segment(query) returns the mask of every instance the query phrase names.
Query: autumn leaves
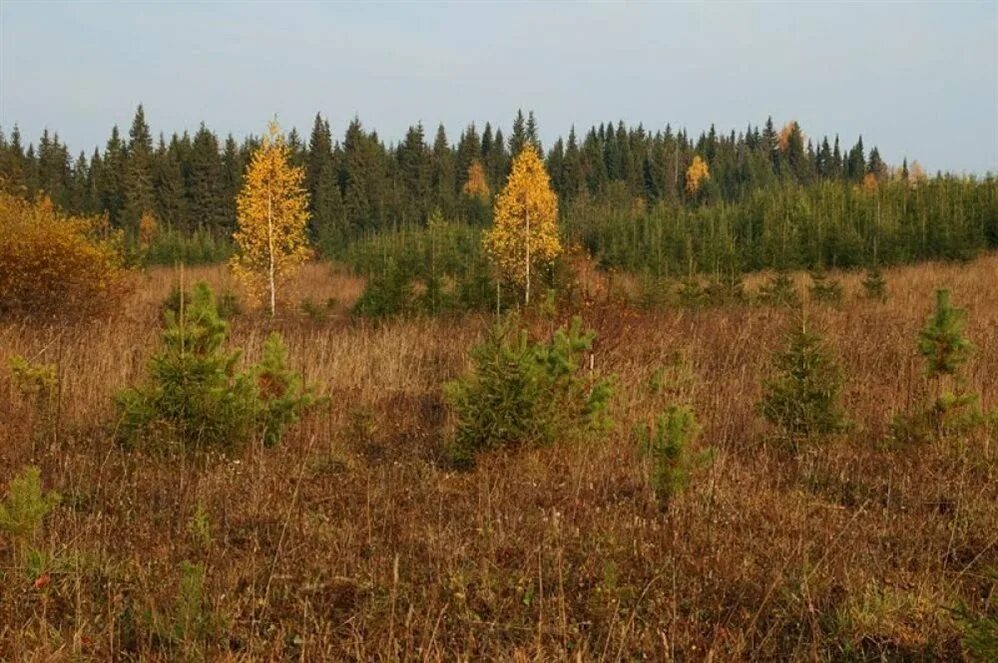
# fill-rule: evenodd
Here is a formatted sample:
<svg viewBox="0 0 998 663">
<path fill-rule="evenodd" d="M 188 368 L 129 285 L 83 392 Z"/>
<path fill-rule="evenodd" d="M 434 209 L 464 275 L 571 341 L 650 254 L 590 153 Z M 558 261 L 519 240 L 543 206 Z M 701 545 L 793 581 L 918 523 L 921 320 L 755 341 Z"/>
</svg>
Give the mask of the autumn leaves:
<svg viewBox="0 0 998 663">
<path fill-rule="evenodd" d="M 259 301 L 266 304 L 272 315 L 277 311 L 277 287 L 309 257 L 307 230 L 309 218 L 307 194 L 303 186 L 304 170 L 290 163 L 290 153 L 276 122 L 272 122 L 260 148 L 255 152 L 246 174 L 244 186 L 237 199 L 238 228 L 234 236 L 237 252 L 230 262 L 232 269 Z M 562 252 L 558 229 L 558 199 L 539 151 L 528 143 L 515 157 L 505 186 L 495 198 L 493 227 L 484 234 L 484 246 L 502 280 L 522 291 L 525 305 L 530 303 L 532 271 L 536 280 L 537 269 L 551 264 Z M 686 174 L 686 192 L 692 198 L 709 175 L 708 163 L 696 155 Z M 465 192 L 486 201 L 490 195 L 477 161 L 470 170 Z"/>
</svg>

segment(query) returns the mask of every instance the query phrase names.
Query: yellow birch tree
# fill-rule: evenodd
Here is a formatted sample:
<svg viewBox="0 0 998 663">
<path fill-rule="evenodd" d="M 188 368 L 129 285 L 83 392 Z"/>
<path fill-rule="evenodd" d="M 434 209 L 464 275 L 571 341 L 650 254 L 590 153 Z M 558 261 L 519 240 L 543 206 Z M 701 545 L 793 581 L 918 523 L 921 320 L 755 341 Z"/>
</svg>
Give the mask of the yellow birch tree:
<svg viewBox="0 0 998 663">
<path fill-rule="evenodd" d="M 506 185 L 496 198 L 494 209 L 494 225 L 484 236 L 485 249 L 504 276 L 524 289 L 526 305 L 530 302 L 531 266 L 548 264 L 562 252 L 557 229 L 558 200 L 550 185 L 549 175 L 535 149 L 523 149 L 515 159 Z"/>
<path fill-rule="evenodd" d="M 702 181 L 710 178 L 708 163 L 698 155 L 694 155 L 691 163 L 686 173 L 685 189 L 688 196 L 692 198 L 699 191 Z"/>
<path fill-rule="evenodd" d="M 269 308 L 272 316 L 276 311 L 276 291 L 280 282 L 295 271 L 310 256 L 306 231 L 309 218 L 307 207 L 307 194 L 303 186 L 304 172 L 302 168 L 292 166 L 289 159 L 289 150 L 276 121 L 271 121 L 261 145 L 253 155 L 245 177 L 245 183 L 236 200 L 238 227 L 234 235 L 237 250 L 230 263 L 233 272 L 240 278 L 255 297 L 262 300 L 265 295 L 269 295 Z"/>
</svg>

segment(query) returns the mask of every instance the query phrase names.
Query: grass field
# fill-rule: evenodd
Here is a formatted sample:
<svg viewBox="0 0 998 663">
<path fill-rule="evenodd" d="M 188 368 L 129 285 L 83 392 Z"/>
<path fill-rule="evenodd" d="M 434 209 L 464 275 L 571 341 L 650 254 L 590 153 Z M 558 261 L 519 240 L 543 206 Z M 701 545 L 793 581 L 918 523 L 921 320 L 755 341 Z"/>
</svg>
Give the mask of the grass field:
<svg viewBox="0 0 998 663">
<path fill-rule="evenodd" d="M 0 372 L 0 485 L 29 463 L 40 466 L 45 485 L 63 496 L 43 530 L 45 584 L 26 574 L 0 539 L 0 658 L 7 660 L 145 659 L 456 660 L 958 660 L 967 657 L 955 608 L 962 603 L 979 609 L 995 590 L 985 571 L 998 565 L 998 482 L 994 431 L 919 447 L 890 444 L 890 418 L 929 398 L 915 341 L 939 287 L 949 287 L 968 315 L 967 333 L 978 348 L 967 375 L 986 408 L 998 405 L 998 255 L 966 265 L 930 264 L 887 271 L 889 298 L 884 304 L 861 299 L 860 274 L 841 274 L 846 293 L 841 307 L 809 305 L 809 325 L 823 333 L 846 371 L 845 409 L 853 425 L 846 433 L 791 453 L 754 412 L 773 351 L 792 322 L 788 311 L 758 306 L 642 311 L 608 299 L 598 275 L 589 275 L 589 303 L 578 312 L 597 333 L 593 365 L 614 376 L 613 430 L 596 442 L 486 455 L 472 471 L 459 472 L 440 461 L 448 420 L 440 386 L 467 368 L 467 352 L 490 323 L 489 316 L 403 319 L 380 324 L 351 319 L 346 312 L 363 282 L 323 265 L 310 265 L 296 285 L 294 300 L 337 298 L 328 318 L 316 321 L 291 308 L 274 320 L 252 312 L 233 318 L 231 341 L 253 361 L 270 329 L 284 334 L 294 366 L 331 398 L 273 449 L 253 448 L 235 457 L 201 454 L 170 456 L 121 449 L 114 441 L 113 393 L 141 379 L 160 336 L 159 307 L 179 273 L 165 267 L 142 274 L 122 311 L 80 326 L 0 325 L 0 366 L 14 354 L 57 364 L 60 387 L 54 425 L 47 429 Z M 631 431 L 673 401 L 691 405 L 703 427 L 696 447 L 713 449 L 713 459 L 664 512 L 653 499 Z M 230 280 L 223 267 L 202 267 L 184 274 L 224 289 Z M 537 333 L 548 332 L 554 321 L 531 320 Z"/>
</svg>

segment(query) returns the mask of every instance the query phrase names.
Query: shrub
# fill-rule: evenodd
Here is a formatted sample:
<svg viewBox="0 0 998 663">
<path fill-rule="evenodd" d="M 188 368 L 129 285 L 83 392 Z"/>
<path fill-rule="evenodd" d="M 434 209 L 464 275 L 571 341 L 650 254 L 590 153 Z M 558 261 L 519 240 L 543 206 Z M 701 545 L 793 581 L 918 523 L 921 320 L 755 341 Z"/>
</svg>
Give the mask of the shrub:
<svg viewBox="0 0 998 663">
<path fill-rule="evenodd" d="M 983 574 L 988 580 L 991 587 L 984 604 L 981 610 L 976 610 L 964 604 L 959 605 L 955 610 L 963 633 L 962 639 L 965 647 L 971 655 L 971 660 L 988 661 L 998 661 L 998 597 L 998 568 L 985 569 Z"/>
<path fill-rule="evenodd" d="M 228 289 L 224 289 L 219 294 L 216 300 L 216 309 L 221 319 L 228 320 L 242 313 L 242 306 L 236 293 Z M 182 301 L 187 302 L 191 302 L 191 294 L 189 290 L 184 291 L 182 300 L 180 286 L 174 283 L 169 293 L 160 306 L 162 313 L 171 312 L 175 315 L 179 315 Z"/>
<path fill-rule="evenodd" d="M 691 471 L 709 456 L 706 454 L 694 455 L 690 448 L 699 433 L 700 428 L 691 409 L 683 406 L 671 405 L 656 418 L 654 424 L 635 428 L 635 435 L 639 448 L 649 463 L 649 482 L 657 500 L 663 507 L 682 490 L 688 483 Z"/>
<path fill-rule="evenodd" d="M 392 258 L 387 258 L 382 271 L 371 276 L 361 296 L 356 303 L 353 309 L 354 313 L 361 316 L 379 318 L 405 313 L 412 310 L 414 302 L 414 294 L 411 283 L 411 276 L 404 271 Z"/>
<path fill-rule="evenodd" d="M 810 436 L 838 432 L 844 427 L 844 419 L 839 408 L 838 400 L 843 381 L 841 370 L 825 346 L 821 335 L 808 331 L 803 323 L 789 335 L 787 347 L 774 355 L 775 374 L 764 383 L 764 396 L 758 407 L 764 418 L 781 429 L 792 440 Z"/>
<path fill-rule="evenodd" d="M 59 384 L 56 365 L 30 362 L 20 355 L 14 355 L 9 360 L 8 364 L 10 368 L 13 385 L 23 399 L 28 402 L 33 410 L 33 438 L 34 442 L 53 436 L 57 428 L 57 412 Z"/>
<path fill-rule="evenodd" d="M 300 303 L 299 308 L 308 318 L 315 322 L 322 322 L 326 320 L 330 311 L 335 307 L 336 300 L 333 298 L 328 299 L 324 305 L 320 305 L 311 299 L 306 297 Z"/>
<path fill-rule="evenodd" d="M 264 343 L 262 360 L 250 370 L 257 388 L 257 399 L 255 425 L 263 442 L 267 446 L 277 445 L 287 428 L 298 422 L 301 414 L 311 408 L 318 402 L 312 389 L 306 386 L 301 375 L 287 367 L 288 352 L 279 334 L 273 332 Z"/>
<path fill-rule="evenodd" d="M 813 270 L 810 275 L 812 282 L 810 288 L 810 292 L 815 301 L 835 305 L 840 304 L 842 299 L 842 288 L 840 282 L 836 280 L 828 278 L 827 273 L 822 270 Z"/>
<path fill-rule="evenodd" d="M 32 317 L 70 317 L 98 312 L 113 303 L 125 288 L 120 234 L 111 232 L 104 217 L 83 217 L 66 215 L 56 210 L 50 201 L 43 197 L 31 202 L 0 190 L 0 315 L 20 315 Z"/>
<path fill-rule="evenodd" d="M 547 343 L 530 342 L 526 331 L 520 330 L 514 335 L 511 324 L 500 324 L 493 328 L 485 341 L 472 350 L 473 368 L 469 373 L 445 386 L 445 396 L 456 418 L 456 430 L 451 451 L 452 459 L 462 463 L 470 462 L 477 451 L 502 447 L 547 445 L 555 441 L 576 439 L 607 426 L 606 411 L 610 394 L 609 382 L 580 367 L 582 357 L 590 349 L 595 336 L 593 332 L 583 332 L 580 319 L 576 317 L 567 328 L 559 329 Z"/>
<path fill-rule="evenodd" d="M 983 423 L 985 419 L 980 409 L 977 395 L 968 391 L 961 368 L 974 353 L 974 345 L 964 336 L 965 310 L 951 306 L 949 290 L 937 290 L 936 309 L 919 334 L 918 351 L 926 360 L 925 376 L 934 384 L 935 397 L 925 410 L 906 416 L 900 415 L 892 422 L 895 439 L 910 442 L 926 441 L 933 438 L 939 439 L 948 434 L 968 431 Z"/>
<path fill-rule="evenodd" d="M 800 305 L 800 297 L 788 273 L 782 270 L 775 273 L 768 283 L 764 284 L 759 291 L 759 298 L 762 303 L 773 306 L 796 307 Z"/>
<path fill-rule="evenodd" d="M 884 302 L 887 297 L 887 284 L 879 267 L 875 266 L 868 269 L 862 283 L 865 295 L 868 299 Z"/>
<path fill-rule="evenodd" d="M 120 433 L 123 441 L 131 445 L 141 439 L 185 445 L 232 447 L 252 438 L 260 439 L 267 445 L 276 444 L 287 426 L 316 401 L 312 391 L 304 386 L 300 377 L 286 368 L 286 351 L 278 334 L 273 334 L 266 340 L 262 362 L 242 372 L 234 371 L 241 352 L 227 352 L 223 347 L 227 337 L 227 325 L 218 313 L 211 290 L 203 282 L 194 286 L 189 304 L 178 314 L 167 311 L 162 350 L 150 361 L 150 384 L 120 392 L 116 399 L 122 416 Z"/>
<path fill-rule="evenodd" d="M 41 482 L 41 473 L 37 467 L 28 466 L 10 481 L 6 497 L 0 504 L 0 532 L 6 533 L 18 547 L 32 543 L 45 518 L 60 501 L 60 496 L 53 492 L 43 492 Z"/>
<path fill-rule="evenodd" d="M 203 564 L 190 562 L 185 559 L 180 565 L 180 578 L 175 599 L 166 611 L 152 610 L 149 616 L 151 631 L 166 649 L 179 649 L 184 655 L 183 660 L 199 660 L 204 658 L 204 644 L 221 637 L 226 628 L 226 620 L 215 613 L 205 595 L 205 568 Z"/>
</svg>

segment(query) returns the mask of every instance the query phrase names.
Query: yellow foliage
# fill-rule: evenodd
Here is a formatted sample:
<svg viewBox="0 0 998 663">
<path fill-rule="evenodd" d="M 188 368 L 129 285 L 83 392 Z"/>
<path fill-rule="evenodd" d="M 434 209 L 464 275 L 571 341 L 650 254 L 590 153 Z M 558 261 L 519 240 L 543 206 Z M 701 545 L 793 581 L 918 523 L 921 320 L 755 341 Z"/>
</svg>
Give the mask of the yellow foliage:
<svg viewBox="0 0 998 663">
<path fill-rule="evenodd" d="M 778 147 L 781 152 L 787 152 L 789 145 L 789 138 L 794 129 L 799 127 L 798 123 L 793 119 L 785 124 L 778 134 Z M 800 133 L 802 143 L 806 143 L 806 138 L 802 130 Z"/>
<path fill-rule="evenodd" d="M 154 215 L 149 212 L 144 212 L 139 221 L 139 242 L 141 246 L 148 247 L 158 232 L 158 223 Z"/>
<path fill-rule="evenodd" d="M 467 175 L 467 180 L 463 188 L 463 192 L 470 197 L 485 201 L 488 199 L 491 193 L 486 178 L 484 170 L 480 161 L 476 159 L 471 162 L 468 168 Z"/>
<path fill-rule="evenodd" d="M 710 175 L 708 166 L 705 160 L 698 155 L 694 155 L 692 162 L 686 172 L 686 182 L 685 187 L 687 195 L 691 197 L 695 196 L 704 180 L 709 179 Z"/>
<path fill-rule="evenodd" d="M 532 266 L 551 263 L 562 251 L 557 230 L 558 201 L 543 163 L 535 149 L 523 149 L 515 159 L 506 185 L 496 198 L 494 209 L 494 225 L 484 236 L 485 249 L 504 276 L 514 283 L 525 288 L 525 301 L 529 304 L 530 288 L 530 273 Z"/>
<path fill-rule="evenodd" d="M 120 233 L 110 232 L 106 217 L 86 217 L 66 215 L 56 210 L 49 199 L 43 196 L 33 201 L 0 191 L 0 314 L 25 314 L 33 316 L 69 316 L 96 312 L 107 307 L 123 292 L 125 273 L 122 266 Z"/>
<path fill-rule="evenodd" d="M 246 173 L 244 187 L 236 198 L 238 227 L 234 235 L 237 251 L 230 263 L 234 272 L 244 283 L 251 294 L 259 300 L 268 295 L 271 314 L 276 311 L 276 291 L 279 284 L 298 269 L 310 256 L 306 231 L 309 218 L 307 206 L 307 194 L 303 186 L 304 172 L 302 168 L 291 166 L 289 158 L 290 152 L 276 122 L 271 122 L 260 148 L 254 153 Z"/>
<path fill-rule="evenodd" d="M 876 174 L 871 172 L 865 175 L 862 182 L 862 187 L 865 192 L 870 193 L 875 193 L 878 189 L 879 184 Z"/>
<path fill-rule="evenodd" d="M 921 164 L 916 160 L 911 163 L 909 170 L 909 181 L 912 187 L 915 187 L 919 184 L 927 180 L 927 176 L 925 171 Z"/>
</svg>

